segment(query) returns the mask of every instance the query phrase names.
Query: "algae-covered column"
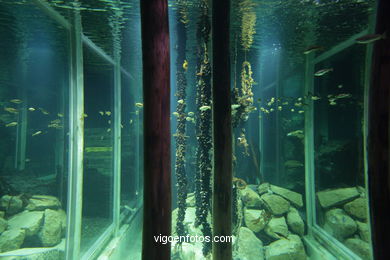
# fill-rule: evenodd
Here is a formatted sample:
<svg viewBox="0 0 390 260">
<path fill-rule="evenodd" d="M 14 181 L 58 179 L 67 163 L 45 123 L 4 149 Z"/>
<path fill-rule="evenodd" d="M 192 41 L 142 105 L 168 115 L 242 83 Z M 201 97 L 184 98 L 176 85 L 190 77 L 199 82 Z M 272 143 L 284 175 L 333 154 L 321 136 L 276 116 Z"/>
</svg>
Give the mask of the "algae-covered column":
<svg viewBox="0 0 390 260">
<path fill-rule="evenodd" d="M 230 0 L 213 0 L 212 9 L 212 29 L 213 59 L 212 73 L 213 77 L 212 81 L 213 105 L 213 130 L 214 152 L 214 168 L 213 191 L 213 236 L 231 236 L 232 216 L 232 135 L 231 112 L 230 77 L 230 61 L 229 36 L 230 24 L 229 20 L 230 16 Z M 230 241 L 223 243 L 213 243 L 213 260 L 219 260 L 232 259 L 232 245 Z"/>
<path fill-rule="evenodd" d="M 206 220 L 210 211 L 211 193 L 211 181 L 212 165 L 211 150 L 212 146 L 211 125 L 211 80 L 210 63 L 208 54 L 209 44 L 210 24 L 208 0 L 200 0 L 199 7 L 200 14 L 197 26 L 197 36 L 198 44 L 197 54 L 198 58 L 197 65 L 197 85 L 196 102 L 197 106 L 196 121 L 196 133 L 198 144 L 196 153 L 197 161 L 196 182 L 195 186 L 196 214 L 197 218 L 195 222 L 196 226 L 201 226 L 202 234 L 211 238 L 211 228 L 210 223 Z M 206 257 L 211 251 L 211 241 L 204 241 L 203 253 Z"/>
<path fill-rule="evenodd" d="M 171 178 L 170 155 L 170 66 L 168 12 L 168 5 L 167 0 L 141 0 L 141 23 L 142 45 L 143 73 L 144 126 L 144 198 L 143 223 L 142 256 L 143 260 L 158 259 L 170 259 L 170 243 L 164 244 L 154 239 L 159 236 L 168 236 L 171 232 Z"/>
<path fill-rule="evenodd" d="M 177 93 L 176 91 L 177 101 L 176 111 L 177 119 L 177 129 L 175 134 L 176 144 L 176 153 L 175 170 L 177 181 L 177 199 L 178 209 L 176 227 L 176 232 L 178 236 L 184 236 L 185 234 L 184 226 L 183 222 L 185 217 L 187 192 L 187 179 L 185 166 L 186 144 L 186 116 L 185 112 L 186 106 L 186 91 L 187 83 L 185 74 L 187 70 L 188 63 L 186 59 L 186 25 L 188 24 L 187 5 L 187 0 L 178 0 L 177 39 L 178 39 L 177 58 L 177 66 L 176 79 Z"/>
</svg>

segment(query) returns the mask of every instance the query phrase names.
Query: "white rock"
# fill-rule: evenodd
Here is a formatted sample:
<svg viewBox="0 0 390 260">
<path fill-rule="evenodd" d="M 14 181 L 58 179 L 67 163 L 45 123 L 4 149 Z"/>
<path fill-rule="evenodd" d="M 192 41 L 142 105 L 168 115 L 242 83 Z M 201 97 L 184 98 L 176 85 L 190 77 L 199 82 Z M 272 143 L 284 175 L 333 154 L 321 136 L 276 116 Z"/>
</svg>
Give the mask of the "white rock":
<svg viewBox="0 0 390 260">
<path fill-rule="evenodd" d="M 324 228 L 325 230 L 336 238 L 342 241 L 343 240 L 348 237 L 352 236 L 357 230 L 357 226 L 356 222 L 341 209 L 337 208 L 329 210 L 325 214 L 325 221 Z"/>
<path fill-rule="evenodd" d="M 328 208 L 333 206 L 340 205 L 344 203 L 352 200 L 356 198 L 360 195 L 357 189 L 358 188 L 353 187 L 351 188 L 343 188 L 328 190 L 317 192 L 318 201 L 323 208 Z"/>
<path fill-rule="evenodd" d="M 61 208 L 61 203 L 57 198 L 53 196 L 43 195 L 34 195 L 29 199 L 29 203 L 26 208 L 26 209 L 31 211 L 34 210 L 57 209 Z"/>
<path fill-rule="evenodd" d="M 289 259 L 294 260 L 306 260 L 306 255 L 303 244 L 299 236 L 290 234 L 287 239 L 281 239 L 271 243 L 266 249 L 265 255 L 267 260 L 285 260 Z"/>
<path fill-rule="evenodd" d="M 264 216 L 265 210 L 245 209 L 244 210 L 244 218 L 246 226 L 252 231 L 254 232 L 258 232 L 264 229 L 264 228 L 267 224 L 269 220 L 265 219 Z"/>
<path fill-rule="evenodd" d="M 352 251 L 363 259 L 371 259 L 370 247 L 368 243 L 356 238 L 350 238 L 345 241 L 345 245 L 352 250 Z"/>
<path fill-rule="evenodd" d="M 237 244 L 237 251 L 235 251 L 234 259 L 257 260 L 263 260 L 264 258 L 263 245 L 262 241 L 258 239 L 252 231 L 245 227 L 241 227 L 239 231 L 238 238 L 236 242 Z"/>
<path fill-rule="evenodd" d="M 262 205 L 261 202 L 259 194 L 258 194 L 250 188 L 248 187 L 244 188 L 246 189 L 240 190 L 241 198 L 244 203 L 245 206 L 251 208 L 261 208 Z"/>
<path fill-rule="evenodd" d="M 295 206 L 299 208 L 303 206 L 303 200 L 302 195 L 296 192 L 278 186 L 272 185 L 270 185 L 270 190 L 274 193 L 281 196 L 289 201 Z"/>
<path fill-rule="evenodd" d="M 370 242 L 370 233 L 369 228 L 367 223 L 363 223 L 363 222 L 356 221 L 358 227 L 359 235 L 362 240 L 366 242 Z"/>
<path fill-rule="evenodd" d="M 0 237 L 0 252 L 4 252 L 21 248 L 19 247 L 23 244 L 25 237 L 25 230 L 19 229 L 15 229 L 11 230 L 8 230 L 3 232 Z"/>
<path fill-rule="evenodd" d="M 291 207 L 287 215 L 287 220 L 288 226 L 289 226 L 291 231 L 301 236 L 303 236 L 305 231 L 305 227 L 304 222 L 301 217 L 299 213 L 295 208 Z"/>
<path fill-rule="evenodd" d="M 287 237 L 289 233 L 285 218 L 283 217 L 273 217 L 265 228 L 265 230 L 266 234 L 273 238 L 277 239 L 285 237 Z"/>
<path fill-rule="evenodd" d="M 44 215 L 44 222 L 41 231 L 40 231 L 38 236 L 41 242 L 42 246 L 46 247 L 53 246 L 57 244 L 61 241 L 62 226 L 62 222 L 60 212 L 54 210 L 48 209 L 46 209 Z"/>
<path fill-rule="evenodd" d="M 43 214 L 45 214 L 41 211 L 35 211 L 31 212 L 27 211 L 24 211 L 14 216 L 8 220 L 9 228 L 10 229 L 21 229 L 25 230 L 25 234 L 27 238 L 34 235 L 37 234 L 41 226 L 41 224 L 43 220 Z"/>
<path fill-rule="evenodd" d="M 6 212 L 8 217 L 9 216 L 10 216 L 22 211 L 23 207 L 23 202 L 19 196 L 15 196 L 5 195 L 0 199 L 0 207 L 4 209 Z"/>
<path fill-rule="evenodd" d="M 344 205 L 344 209 L 347 213 L 353 217 L 363 220 L 366 220 L 367 218 L 367 200 L 364 198 L 358 198 Z"/>
<path fill-rule="evenodd" d="M 275 215 L 282 215 L 287 212 L 288 212 L 290 205 L 290 204 L 288 201 L 281 197 L 277 195 L 273 194 L 265 194 L 260 197 L 269 210 Z"/>
</svg>

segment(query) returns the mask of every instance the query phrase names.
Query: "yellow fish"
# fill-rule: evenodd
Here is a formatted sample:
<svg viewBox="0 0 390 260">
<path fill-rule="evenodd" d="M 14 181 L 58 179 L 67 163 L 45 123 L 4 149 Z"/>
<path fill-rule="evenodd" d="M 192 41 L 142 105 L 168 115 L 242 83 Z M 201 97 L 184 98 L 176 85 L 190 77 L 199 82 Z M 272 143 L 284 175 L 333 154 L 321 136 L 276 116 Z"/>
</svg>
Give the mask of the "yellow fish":
<svg viewBox="0 0 390 260">
<path fill-rule="evenodd" d="M 104 112 L 103 111 L 99 111 L 99 114 L 103 116 L 104 114 Z"/>
<path fill-rule="evenodd" d="M 206 111 L 212 108 L 209 106 L 204 105 L 206 106 L 202 106 L 198 109 L 201 111 Z"/>
<path fill-rule="evenodd" d="M 135 106 L 139 108 L 142 108 L 143 107 L 143 103 L 135 103 Z"/>
<path fill-rule="evenodd" d="M 16 122 L 12 122 L 7 124 L 4 126 L 9 127 L 15 126 L 19 123 Z"/>
<path fill-rule="evenodd" d="M 188 61 L 186 60 L 185 59 L 182 66 L 185 71 L 187 71 L 188 67 Z"/>
<path fill-rule="evenodd" d="M 19 99 L 13 99 L 9 101 L 16 104 L 21 104 L 23 101 Z"/>
<path fill-rule="evenodd" d="M 179 104 L 184 104 L 184 100 L 182 99 L 181 99 L 177 101 Z"/>
<path fill-rule="evenodd" d="M 38 131 L 34 133 L 33 132 L 32 136 L 36 136 L 37 135 L 42 134 L 42 131 Z"/>
<path fill-rule="evenodd" d="M 10 113 L 17 114 L 18 112 L 18 110 L 14 108 L 9 107 L 5 107 L 4 110 Z"/>
<path fill-rule="evenodd" d="M 172 114 L 177 117 L 179 116 L 179 113 L 177 112 L 173 112 Z"/>
<path fill-rule="evenodd" d="M 105 114 L 108 116 L 112 115 L 111 114 L 111 112 L 109 111 L 105 111 Z"/>
</svg>

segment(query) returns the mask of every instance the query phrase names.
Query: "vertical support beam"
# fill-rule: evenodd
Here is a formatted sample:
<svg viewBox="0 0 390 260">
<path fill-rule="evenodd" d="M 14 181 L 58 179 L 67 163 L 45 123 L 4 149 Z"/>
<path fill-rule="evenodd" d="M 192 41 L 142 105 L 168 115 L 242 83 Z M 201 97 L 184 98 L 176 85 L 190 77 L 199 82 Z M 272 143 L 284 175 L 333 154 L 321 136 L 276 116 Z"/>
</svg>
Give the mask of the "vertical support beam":
<svg viewBox="0 0 390 260">
<path fill-rule="evenodd" d="M 118 34 L 115 34 L 114 37 L 114 97 L 114 105 L 113 112 L 114 110 L 113 143 L 113 216 L 114 230 L 116 236 L 119 230 L 120 218 L 120 211 L 121 177 L 121 76 L 120 43 L 120 39 L 115 39 Z"/>
<path fill-rule="evenodd" d="M 308 228 L 308 232 L 310 236 L 312 229 L 311 227 L 315 224 L 316 213 L 315 202 L 315 179 L 314 156 L 314 111 L 313 102 L 310 98 L 306 101 L 308 105 L 305 114 L 304 131 L 305 135 L 304 139 L 305 155 L 305 179 L 306 209 L 306 213 Z M 304 92 L 306 96 L 310 93 L 313 93 L 314 83 L 313 75 L 314 75 L 313 53 L 307 55 L 306 59 L 305 70 L 305 87 Z"/>
<path fill-rule="evenodd" d="M 66 260 L 80 259 L 81 220 L 82 214 L 82 207 L 83 167 L 84 124 L 84 97 L 83 74 L 83 57 L 81 33 L 82 35 L 80 12 L 75 8 L 73 15 L 72 24 L 70 32 L 70 62 L 71 66 L 70 70 L 69 125 L 69 163 L 68 198 L 67 213 L 66 252 Z"/>
<path fill-rule="evenodd" d="M 388 216 L 390 209 L 390 158 L 389 149 L 390 95 L 389 89 L 390 79 L 390 39 L 387 37 L 374 43 L 371 80 L 371 85 L 369 101 L 369 107 L 368 146 L 368 161 L 369 191 L 371 207 L 372 236 L 374 259 L 390 259 L 389 243 L 390 239 L 390 224 Z M 378 6 L 376 32 L 381 34 L 385 32 L 389 35 L 390 29 L 390 1 L 384 0 L 380 0 Z"/>
<path fill-rule="evenodd" d="M 155 237 L 160 235 L 167 236 L 171 234 L 171 174 L 170 141 L 170 66 L 169 38 L 168 7 L 167 0 L 143 0 L 141 3 L 141 28 L 142 40 L 143 74 L 144 120 L 144 190 L 142 259 L 146 260 L 155 259 L 167 260 L 170 259 L 170 243 L 164 244 L 155 241 Z"/>
<path fill-rule="evenodd" d="M 212 42 L 213 46 L 212 73 L 213 116 L 214 163 L 213 200 L 213 236 L 231 236 L 232 214 L 232 136 L 231 113 L 230 66 L 229 29 L 230 31 L 230 1 L 222 0 L 212 0 Z M 232 245 L 230 241 L 225 243 L 213 243 L 213 260 L 219 260 L 232 259 Z"/>
</svg>

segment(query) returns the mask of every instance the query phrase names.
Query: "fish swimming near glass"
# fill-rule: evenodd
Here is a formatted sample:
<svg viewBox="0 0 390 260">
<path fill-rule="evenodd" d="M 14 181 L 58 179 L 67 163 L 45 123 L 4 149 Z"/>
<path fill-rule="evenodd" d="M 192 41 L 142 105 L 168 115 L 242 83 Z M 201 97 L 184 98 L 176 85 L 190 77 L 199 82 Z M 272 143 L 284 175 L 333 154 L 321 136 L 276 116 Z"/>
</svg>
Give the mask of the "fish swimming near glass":
<svg viewBox="0 0 390 260">
<path fill-rule="evenodd" d="M 305 49 L 303 53 L 306 55 L 316 51 L 323 50 L 324 48 L 323 46 L 313 45 Z"/>
<path fill-rule="evenodd" d="M 368 34 L 363 36 L 356 39 L 356 42 L 360 44 L 367 44 L 383 39 L 387 38 L 386 37 L 386 32 L 382 34 Z"/>
<path fill-rule="evenodd" d="M 315 73 L 314 75 L 318 77 L 321 76 L 322 76 L 334 70 L 332 69 L 334 68 L 324 68 L 326 69 L 322 69 L 316 72 Z"/>
</svg>

